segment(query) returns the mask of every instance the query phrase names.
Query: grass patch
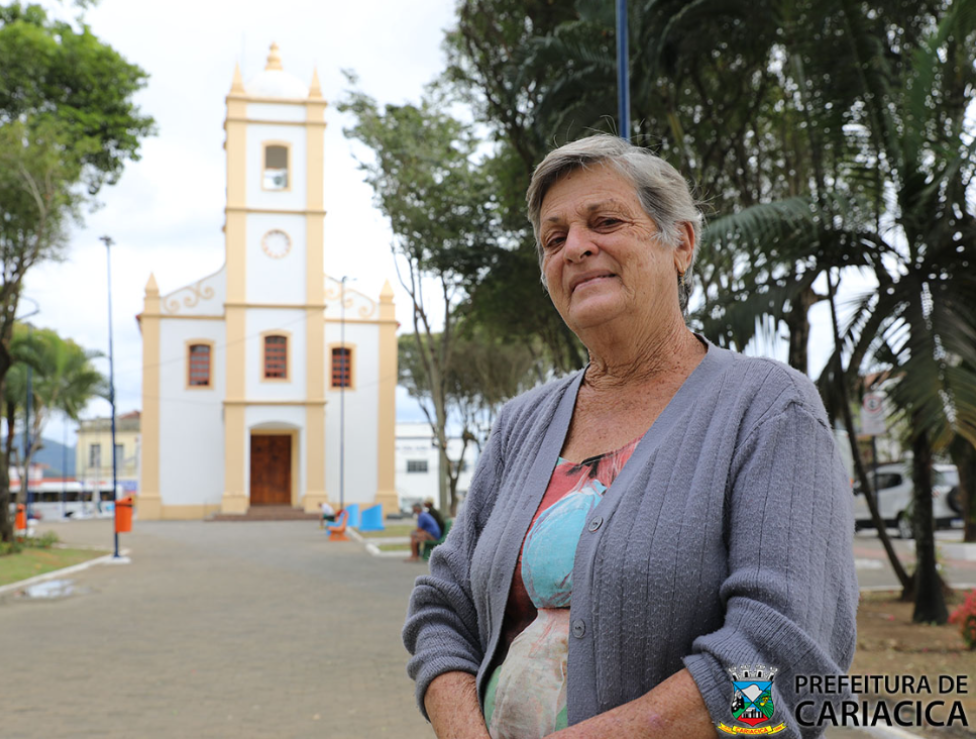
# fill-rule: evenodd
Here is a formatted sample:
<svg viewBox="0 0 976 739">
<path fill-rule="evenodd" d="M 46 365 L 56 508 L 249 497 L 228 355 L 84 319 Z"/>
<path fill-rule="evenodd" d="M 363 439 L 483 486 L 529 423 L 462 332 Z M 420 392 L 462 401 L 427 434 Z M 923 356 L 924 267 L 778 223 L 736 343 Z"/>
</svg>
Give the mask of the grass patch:
<svg viewBox="0 0 976 739">
<path fill-rule="evenodd" d="M 375 531 L 359 532 L 364 539 L 376 538 L 408 537 L 412 531 L 416 529 L 416 524 L 396 524 L 394 525 L 387 525 L 385 529 L 381 531 Z"/>
<path fill-rule="evenodd" d="M 25 548 L 21 552 L 0 557 L 0 586 L 20 581 L 87 561 L 107 554 L 107 551 L 51 548 L 44 549 L 33 548 Z"/>
<path fill-rule="evenodd" d="M 410 543 L 405 543 L 403 544 L 380 544 L 377 548 L 381 551 L 400 551 L 408 553 L 410 552 Z"/>
</svg>

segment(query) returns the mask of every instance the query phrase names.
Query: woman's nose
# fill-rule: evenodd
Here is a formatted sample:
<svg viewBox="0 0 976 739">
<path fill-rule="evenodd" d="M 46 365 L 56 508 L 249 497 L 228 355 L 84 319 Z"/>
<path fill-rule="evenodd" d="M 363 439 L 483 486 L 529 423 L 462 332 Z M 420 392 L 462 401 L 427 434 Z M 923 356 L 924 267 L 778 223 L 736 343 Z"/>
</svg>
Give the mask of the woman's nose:
<svg viewBox="0 0 976 739">
<path fill-rule="evenodd" d="M 599 251 L 599 249 L 592 239 L 588 229 L 580 227 L 573 226 L 569 230 L 566 236 L 566 241 L 563 251 L 566 259 L 572 262 L 578 261 L 584 257 L 593 255 Z"/>
</svg>

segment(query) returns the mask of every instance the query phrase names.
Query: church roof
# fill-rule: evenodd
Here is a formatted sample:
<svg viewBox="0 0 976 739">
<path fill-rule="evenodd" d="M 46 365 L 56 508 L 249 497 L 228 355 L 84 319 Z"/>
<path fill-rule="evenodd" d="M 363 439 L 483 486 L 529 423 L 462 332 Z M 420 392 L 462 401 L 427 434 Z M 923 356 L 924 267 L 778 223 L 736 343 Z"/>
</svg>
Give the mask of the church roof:
<svg viewBox="0 0 976 739">
<path fill-rule="evenodd" d="M 309 87 L 299 79 L 283 70 L 279 49 L 277 43 L 272 43 L 265 70 L 252 78 L 245 84 L 246 93 L 251 97 L 272 98 L 307 98 L 309 94 Z"/>
</svg>

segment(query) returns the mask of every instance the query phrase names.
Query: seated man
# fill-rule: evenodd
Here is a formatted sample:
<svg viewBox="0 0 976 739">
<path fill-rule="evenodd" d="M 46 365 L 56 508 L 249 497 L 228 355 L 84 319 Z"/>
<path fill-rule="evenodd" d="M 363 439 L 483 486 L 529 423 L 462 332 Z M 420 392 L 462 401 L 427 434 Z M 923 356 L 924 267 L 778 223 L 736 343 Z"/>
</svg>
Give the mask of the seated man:
<svg viewBox="0 0 976 739">
<path fill-rule="evenodd" d="M 440 539 L 441 535 L 441 529 L 438 525 L 433 516 L 426 512 L 420 503 L 413 504 L 413 511 L 417 518 L 417 528 L 411 532 L 411 556 L 404 561 L 411 562 L 420 561 L 420 549 L 423 541 L 436 541 Z"/>
</svg>

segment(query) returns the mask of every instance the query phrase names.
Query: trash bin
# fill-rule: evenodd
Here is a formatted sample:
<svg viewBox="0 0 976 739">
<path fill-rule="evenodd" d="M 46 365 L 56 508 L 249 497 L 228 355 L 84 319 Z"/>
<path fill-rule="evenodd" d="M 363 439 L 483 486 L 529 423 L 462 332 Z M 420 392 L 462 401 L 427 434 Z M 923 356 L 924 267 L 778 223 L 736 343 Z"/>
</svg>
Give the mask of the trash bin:
<svg viewBox="0 0 976 739">
<path fill-rule="evenodd" d="M 115 505 L 115 533 L 124 533 L 131 532 L 132 524 L 133 500 L 133 496 L 128 496 L 117 501 Z"/>
<path fill-rule="evenodd" d="M 18 504 L 16 507 L 15 526 L 15 530 L 26 530 L 27 528 L 26 506 L 22 504 Z"/>
</svg>

